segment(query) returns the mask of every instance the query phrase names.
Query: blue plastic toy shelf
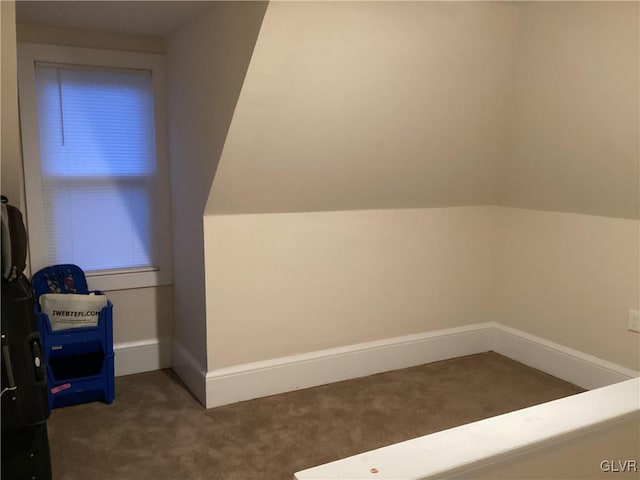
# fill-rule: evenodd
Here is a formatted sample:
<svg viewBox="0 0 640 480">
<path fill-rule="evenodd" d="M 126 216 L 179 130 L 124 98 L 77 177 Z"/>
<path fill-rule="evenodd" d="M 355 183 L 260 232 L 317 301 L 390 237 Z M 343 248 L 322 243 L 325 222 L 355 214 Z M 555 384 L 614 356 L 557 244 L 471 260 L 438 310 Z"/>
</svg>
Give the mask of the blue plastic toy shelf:
<svg viewBox="0 0 640 480">
<path fill-rule="evenodd" d="M 33 286 L 35 294 L 35 310 L 45 353 L 49 406 L 53 408 L 94 401 L 102 401 L 110 405 L 115 398 L 114 377 L 114 362 L 112 316 L 112 304 L 109 300 L 106 305 L 100 312 L 97 326 L 74 328 L 53 331 L 48 315 L 40 310 L 39 296 L 46 293 L 72 293 L 85 294 L 89 293 L 84 273 L 77 265 L 65 264 L 46 268 L 39 271 L 33 276 Z"/>
</svg>

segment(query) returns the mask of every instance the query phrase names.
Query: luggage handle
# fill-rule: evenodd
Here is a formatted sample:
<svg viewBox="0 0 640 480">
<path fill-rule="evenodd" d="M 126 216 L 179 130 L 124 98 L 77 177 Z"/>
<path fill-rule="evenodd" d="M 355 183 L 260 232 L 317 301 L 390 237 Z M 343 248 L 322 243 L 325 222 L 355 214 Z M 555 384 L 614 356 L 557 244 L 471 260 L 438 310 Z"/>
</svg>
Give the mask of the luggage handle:
<svg viewBox="0 0 640 480">
<path fill-rule="evenodd" d="M 34 372 L 36 381 L 39 382 L 43 381 L 45 377 L 45 364 L 43 356 L 43 352 L 41 344 L 39 338 L 36 338 L 30 341 L 31 351 L 35 369 Z"/>
<path fill-rule="evenodd" d="M 9 349 L 9 347 L 7 344 L 3 344 L 2 346 L 3 366 L 6 373 L 6 377 L 8 386 L 0 392 L 0 396 L 1 396 L 8 391 L 12 391 L 17 389 L 14 378 Z M 2 337 L 4 343 L 6 337 L 3 334 Z"/>
</svg>

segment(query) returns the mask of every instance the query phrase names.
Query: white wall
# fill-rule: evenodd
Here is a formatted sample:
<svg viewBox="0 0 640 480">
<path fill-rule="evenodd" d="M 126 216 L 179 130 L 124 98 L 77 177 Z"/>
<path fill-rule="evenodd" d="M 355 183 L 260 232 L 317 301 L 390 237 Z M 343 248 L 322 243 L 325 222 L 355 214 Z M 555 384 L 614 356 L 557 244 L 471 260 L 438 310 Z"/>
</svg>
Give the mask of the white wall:
<svg viewBox="0 0 640 480">
<path fill-rule="evenodd" d="M 205 218 L 208 338 L 209 370 L 338 346 L 485 321 L 496 321 L 636 370 L 640 365 L 640 337 L 627 329 L 628 311 L 640 308 L 640 221 L 499 207 L 460 207 L 439 209 L 380 210 L 278 214 L 209 216 Z"/>
<path fill-rule="evenodd" d="M 1 117 L 1 182 L 2 194 L 8 197 L 11 203 L 19 208 L 25 214 L 24 194 L 20 139 L 19 134 L 19 122 L 17 92 L 17 61 L 15 15 L 15 1 L 0 1 L 1 29 L 1 77 L 0 81 Z"/>
<path fill-rule="evenodd" d="M 500 217 L 501 241 L 495 302 L 496 320 L 523 330 L 637 370 L 640 366 L 640 335 L 627 331 L 629 309 L 640 309 L 640 122 L 640 11 L 638 2 L 530 2 L 521 5 L 518 62 L 513 104 L 514 118 L 510 135 L 509 158 L 502 176 L 501 204 L 521 208 L 504 210 Z"/>
<path fill-rule="evenodd" d="M 459 207 L 455 208 L 349 211 L 308 213 L 207 216 L 205 220 L 206 255 L 208 370 L 245 363 L 373 340 L 491 320 L 488 316 L 490 293 L 493 283 L 493 263 L 496 213 L 494 207 Z"/>
<path fill-rule="evenodd" d="M 114 342 L 116 344 L 154 339 L 163 340 L 171 337 L 173 329 L 173 285 L 122 290 L 106 292 L 113 304 Z"/>
<path fill-rule="evenodd" d="M 557 212 L 502 208 L 499 217 L 499 250 L 495 304 L 495 320 L 505 324 L 636 370 L 640 367 L 640 335 L 626 329 L 630 309 L 639 310 L 640 303 L 640 224 L 637 220 L 621 219 Z"/>
<path fill-rule="evenodd" d="M 206 369 L 206 342 L 203 213 L 215 170 L 255 41 L 266 4 L 257 2 L 214 2 L 209 11 L 167 38 L 168 95 L 173 222 L 175 318 L 174 337 L 174 353 L 186 352 L 196 371 Z M 174 364 L 179 374 L 185 376 L 183 368 Z M 182 364 L 183 354 L 177 361 Z"/>
</svg>

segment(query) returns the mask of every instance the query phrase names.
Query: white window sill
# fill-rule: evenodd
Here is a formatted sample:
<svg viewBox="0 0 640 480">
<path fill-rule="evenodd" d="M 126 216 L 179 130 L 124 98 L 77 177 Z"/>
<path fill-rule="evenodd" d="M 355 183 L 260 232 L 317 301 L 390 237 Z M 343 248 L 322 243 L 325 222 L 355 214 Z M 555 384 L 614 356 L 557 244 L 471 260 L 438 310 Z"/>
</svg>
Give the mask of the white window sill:
<svg viewBox="0 0 640 480">
<path fill-rule="evenodd" d="M 89 290 L 110 291 L 168 285 L 172 283 L 172 276 L 170 272 L 165 272 L 157 270 L 145 270 L 147 271 L 117 272 L 104 273 L 100 272 L 86 274 Z"/>
</svg>

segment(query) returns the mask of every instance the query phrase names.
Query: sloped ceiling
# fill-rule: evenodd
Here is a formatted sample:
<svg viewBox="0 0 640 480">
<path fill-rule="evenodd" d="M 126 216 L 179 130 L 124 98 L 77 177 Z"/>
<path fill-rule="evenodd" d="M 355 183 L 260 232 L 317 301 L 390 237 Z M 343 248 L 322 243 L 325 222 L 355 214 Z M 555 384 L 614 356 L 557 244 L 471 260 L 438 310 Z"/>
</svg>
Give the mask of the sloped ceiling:
<svg viewBox="0 0 640 480">
<path fill-rule="evenodd" d="M 628 218 L 640 218 L 640 64 L 640 4 L 635 2 L 270 2 L 221 157 L 200 159 L 218 167 L 206 211 L 212 214 L 310 211 L 490 204 Z M 17 1 L 16 10 L 18 22 L 151 35 L 167 35 L 211 7 L 212 2 L 170 1 L 60 1 Z M 205 66 L 216 51 L 202 44 L 194 54 Z M 217 88 L 214 77 L 199 82 Z"/>
<path fill-rule="evenodd" d="M 484 204 L 496 203 L 496 183 L 500 166 L 505 159 L 505 134 L 508 124 L 514 60 L 517 9 L 507 4 L 474 3 L 386 2 L 272 2 L 267 10 L 213 184 L 207 212 L 221 213 L 289 212 Z"/>
<path fill-rule="evenodd" d="M 492 204 L 630 218 L 639 217 L 638 119 L 639 61 L 638 3 L 626 2 L 271 2 L 267 10 L 210 193 L 207 214 L 317 211 Z"/>
</svg>

